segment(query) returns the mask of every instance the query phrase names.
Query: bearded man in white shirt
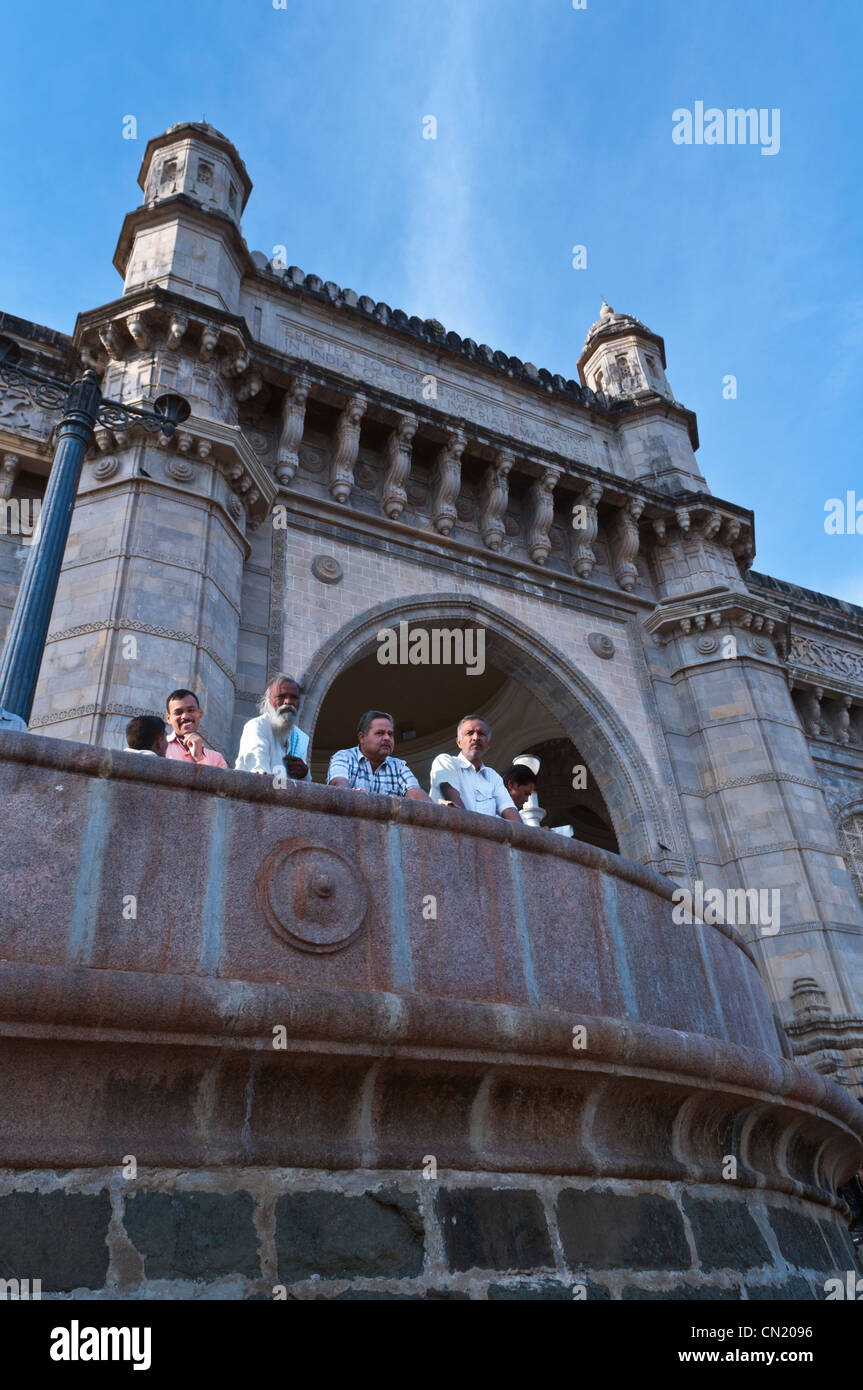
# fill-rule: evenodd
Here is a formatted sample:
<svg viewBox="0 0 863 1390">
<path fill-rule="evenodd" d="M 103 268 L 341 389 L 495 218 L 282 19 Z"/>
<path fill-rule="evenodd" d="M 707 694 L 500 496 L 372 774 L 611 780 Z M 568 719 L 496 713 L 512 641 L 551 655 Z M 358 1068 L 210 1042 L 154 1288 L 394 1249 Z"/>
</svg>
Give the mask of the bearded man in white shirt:
<svg viewBox="0 0 863 1390">
<path fill-rule="evenodd" d="M 462 718 L 457 728 L 458 755 L 444 754 L 437 756 L 432 764 L 430 789 L 432 800 L 482 814 L 498 815 L 507 820 L 520 821 L 519 813 L 499 774 L 483 763 L 483 757 L 491 743 L 491 728 L 480 716 L 470 715 Z"/>
<path fill-rule="evenodd" d="M 309 768 L 309 736 L 296 725 L 300 699 L 300 686 L 292 676 L 281 673 L 269 682 L 260 703 L 260 715 L 246 722 L 242 732 L 235 769 L 273 775 L 287 771 L 288 775 L 297 780 L 312 780 Z"/>
</svg>

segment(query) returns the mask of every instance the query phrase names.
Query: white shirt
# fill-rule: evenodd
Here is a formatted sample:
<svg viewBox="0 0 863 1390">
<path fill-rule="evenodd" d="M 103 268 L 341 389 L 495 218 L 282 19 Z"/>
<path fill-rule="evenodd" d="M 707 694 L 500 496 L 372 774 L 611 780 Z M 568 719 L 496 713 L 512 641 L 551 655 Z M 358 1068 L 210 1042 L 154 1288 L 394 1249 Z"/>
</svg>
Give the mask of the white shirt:
<svg viewBox="0 0 863 1390">
<path fill-rule="evenodd" d="M 264 715 L 247 721 L 242 731 L 235 769 L 274 775 L 279 772 L 286 773 L 286 768 L 284 760 L 286 756 L 301 758 L 309 766 L 309 736 L 296 725 L 292 727 L 286 743 L 281 740 L 273 729 L 268 717 Z M 311 780 L 311 772 L 309 768 L 306 778 L 301 780 Z"/>
<path fill-rule="evenodd" d="M 27 723 L 19 716 L 0 707 L 0 732 L 11 731 L 28 731 Z"/>
<path fill-rule="evenodd" d="M 126 745 L 124 751 L 130 751 L 141 755 L 158 757 L 154 750 L 148 749 L 134 749 Z"/>
<path fill-rule="evenodd" d="M 507 808 L 515 808 L 514 803 L 500 775 L 493 769 L 484 764 L 478 769 L 460 752 L 457 756 L 448 754 L 437 755 L 432 765 L 431 772 L 430 794 L 433 801 L 443 801 L 447 799 L 441 789 L 441 782 L 450 782 L 459 793 L 465 808 L 481 814 L 497 815 Z"/>
</svg>

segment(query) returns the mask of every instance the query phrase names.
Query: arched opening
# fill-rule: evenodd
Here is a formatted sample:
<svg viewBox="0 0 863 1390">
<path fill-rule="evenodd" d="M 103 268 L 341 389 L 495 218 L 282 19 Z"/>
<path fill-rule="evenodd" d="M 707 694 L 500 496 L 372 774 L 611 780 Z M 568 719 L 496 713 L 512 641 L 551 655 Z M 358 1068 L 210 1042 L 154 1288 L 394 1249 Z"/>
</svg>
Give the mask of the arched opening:
<svg viewBox="0 0 863 1390">
<path fill-rule="evenodd" d="M 329 758 L 338 747 L 353 746 L 358 717 L 369 707 L 392 713 L 396 731 L 396 756 L 405 760 L 424 788 L 428 791 L 431 765 L 438 753 L 456 752 L 455 733 L 458 720 L 469 712 L 481 715 L 492 726 L 493 736 L 487 762 L 501 773 L 519 754 L 529 753 L 541 759 L 536 785 L 539 803 L 546 813 L 542 823 L 550 828 L 569 826 L 577 839 L 618 852 L 618 844 L 604 800 L 584 760 L 556 718 L 537 702 L 522 682 L 487 660 L 481 674 L 467 675 L 463 666 L 381 665 L 375 652 L 361 657 L 339 675 L 326 693 L 316 724 L 312 766 L 314 780 L 325 782 Z M 586 767 L 586 777 L 574 774 L 579 767 Z M 587 782 L 583 789 L 573 790 L 573 783 Z"/>
<path fill-rule="evenodd" d="M 533 752 L 542 759 L 546 745 L 549 805 L 540 773 L 538 791 L 552 823 L 562 824 L 568 816 L 577 836 L 658 868 L 665 853 L 674 851 L 679 836 L 659 800 L 642 752 L 620 716 L 575 663 L 513 617 L 482 599 L 456 593 L 431 593 L 382 603 L 351 620 L 318 650 L 304 674 L 303 726 L 312 734 L 314 777 L 325 781 L 330 752 L 356 744 L 356 721 L 367 708 L 381 708 L 391 713 L 397 725 L 397 755 L 404 758 L 426 788 L 431 763 L 438 752 L 454 750 L 455 725 L 462 714 L 479 713 L 491 724 L 494 738 L 488 762 L 500 771 L 518 754 Z M 383 629 L 397 630 L 402 622 L 409 627 L 481 629 L 484 635 L 484 668 L 475 675 L 448 665 L 381 664 L 377 634 Z M 564 776 L 568 759 L 587 768 L 587 797 L 565 795 Z"/>
</svg>

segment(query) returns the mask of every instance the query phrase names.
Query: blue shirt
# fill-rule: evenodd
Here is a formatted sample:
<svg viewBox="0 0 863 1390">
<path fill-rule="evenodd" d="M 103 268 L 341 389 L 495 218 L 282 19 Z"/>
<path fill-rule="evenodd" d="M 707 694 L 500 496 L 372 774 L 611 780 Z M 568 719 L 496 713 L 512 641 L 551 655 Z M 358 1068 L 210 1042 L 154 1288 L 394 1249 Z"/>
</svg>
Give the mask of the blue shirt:
<svg viewBox="0 0 863 1390">
<path fill-rule="evenodd" d="M 357 746 L 351 749 L 339 750 L 333 756 L 330 762 L 327 780 L 331 782 L 334 777 L 346 777 L 352 788 L 360 787 L 370 792 L 402 796 L 411 788 L 419 787 L 419 783 L 403 760 L 389 756 L 373 771 L 369 761 Z"/>
</svg>

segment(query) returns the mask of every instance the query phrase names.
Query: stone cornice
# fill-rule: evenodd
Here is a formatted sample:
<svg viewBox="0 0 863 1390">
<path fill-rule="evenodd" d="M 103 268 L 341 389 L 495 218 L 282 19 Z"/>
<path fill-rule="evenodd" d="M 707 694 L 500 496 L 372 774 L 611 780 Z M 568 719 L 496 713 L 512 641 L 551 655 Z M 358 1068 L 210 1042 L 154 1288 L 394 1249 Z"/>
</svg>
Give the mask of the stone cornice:
<svg viewBox="0 0 863 1390">
<path fill-rule="evenodd" d="M 645 628 L 663 644 L 692 635 L 711 632 L 722 627 L 739 627 L 760 636 L 765 643 L 765 652 L 757 654 L 770 655 L 770 642 L 778 649 L 788 647 L 788 621 L 786 612 L 772 604 L 760 599 L 746 591 L 721 590 L 714 596 L 704 595 L 660 604 L 645 622 Z"/>
</svg>

